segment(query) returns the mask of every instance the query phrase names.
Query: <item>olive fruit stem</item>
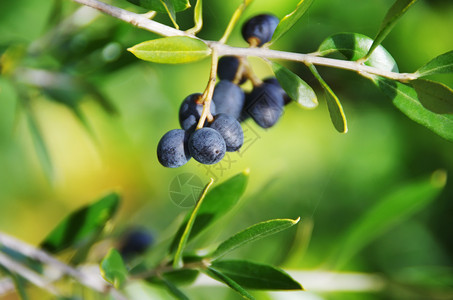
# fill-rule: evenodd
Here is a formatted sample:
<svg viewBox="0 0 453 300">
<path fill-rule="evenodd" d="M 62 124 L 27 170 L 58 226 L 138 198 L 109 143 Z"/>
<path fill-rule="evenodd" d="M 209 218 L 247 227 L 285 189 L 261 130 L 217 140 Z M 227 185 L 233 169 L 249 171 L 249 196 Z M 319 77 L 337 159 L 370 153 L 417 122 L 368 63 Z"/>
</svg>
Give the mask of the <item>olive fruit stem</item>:
<svg viewBox="0 0 453 300">
<path fill-rule="evenodd" d="M 209 79 L 207 86 L 202 96 L 203 102 L 203 108 L 202 113 L 199 120 L 196 128 L 197 130 L 203 128 L 206 118 L 208 122 L 212 122 L 214 119 L 210 111 L 210 108 L 214 90 L 216 81 L 217 70 L 218 64 L 218 56 L 217 49 L 213 48 L 211 55 L 211 67 Z"/>
<path fill-rule="evenodd" d="M 238 21 L 243 12 L 252 1 L 253 0 L 244 0 L 237 8 L 234 13 L 228 24 L 226 29 L 222 37 L 219 41 L 219 43 L 225 44 L 227 41 L 231 33 Z"/>
<path fill-rule="evenodd" d="M 414 73 L 400 73 L 388 71 L 365 65 L 360 62 L 321 57 L 316 54 L 305 54 L 274 50 L 263 48 L 241 48 L 229 46 L 224 44 L 228 38 L 241 13 L 251 1 L 245 0 L 237 9 L 238 13 L 234 15 L 223 36 L 220 41 L 211 41 L 203 40 L 190 33 L 185 32 L 149 19 L 143 16 L 102 2 L 97 0 L 73 0 L 73 1 L 93 8 L 129 23 L 137 27 L 166 37 L 173 36 L 185 36 L 200 40 L 206 43 L 212 50 L 216 49 L 216 55 L 221 56 L 225 55 L 248 56 L 254 56 L 263 58 L 288 60 L 300 62 L 306 64 L 313 64 L 354 71 L 360 74 L 369 74 L 381 76 L 386 78 L 403 82 L 407 82 L 418 78 L 420 74 Z"/>
</svg>

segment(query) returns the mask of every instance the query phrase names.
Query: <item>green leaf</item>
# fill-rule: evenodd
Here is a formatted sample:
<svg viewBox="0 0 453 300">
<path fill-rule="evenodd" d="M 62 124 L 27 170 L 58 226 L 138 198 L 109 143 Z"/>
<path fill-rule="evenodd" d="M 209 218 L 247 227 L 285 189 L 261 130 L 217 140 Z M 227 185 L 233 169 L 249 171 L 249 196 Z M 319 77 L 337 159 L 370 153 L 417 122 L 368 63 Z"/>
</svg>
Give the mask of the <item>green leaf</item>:
<svg viewBox="0 0 453 300">
<path fill-rule="evenodd" d="M 428 80 L 424 79 L 416 79 L 418 80 L 411 81 L 411 83 L 417 93 L 419 100 L 423 106 L 433 112 L 440 114 L 453 114 L 453 90 L 447 86 L 441 83 Z"/>
<path fill-rule="evenodd" d="M 171 0 L 160 0 L 171 20 L 176 29 L 179 29 L 179 26 L 176 21 L 176 14 L 175 9 Z"/>
<path fill-rule="evenodd" d="M 243 260 L 223 260 L 221 261 L 215 261 L 212 263 L 211 267 L 232 279 L 240 285 L 245 288 L 268 290 L 303 290 L 302 286 L 281 269 L 271 266 Z"/>
<path fill-rule="evenodd" d="M 324 56 L 336 53 L 342 54 L 347 60 L 355 61 L 364 57 L 368 52 L 373 42 L 372 39 L 364 35 L 357 33 L 338 33 L 329 37 L 322 42 L 318 50 L 319 55 Z M 390 54 L 383 46 L 379 45 L 366 61 L 365 65 L 388 71 L 398 72 L 398 67 L 394 59 Z"/>
<path fill-rule="evenodd" d="M 80 246 L 95 235 L 100 234 L 104 227 L 107 221 L 111 219 L 115 213 L 118 207 L 120 199 L 119 195 L 116 193 L 111 193 L 92 204 L 83 207 L 72 213 L 60 222 L 57 226 L 45 239 L 41 244 L 42 248 L 50 252 L 55 253 L 72 246 L 76 247 Z"/>
<path fill-rule="evenodd" d="M 189 300 L 189 298 L 178 288 L 170 281 L 165 279 L 166 278 L 161 278 L 160 281 L 176 299 L 183 300 Z"/>
<path fill-rule="evenodd" d="M 173 37 L 168 37 L 147 41 L 136 45 L 127 50 L 131 52 L 140 59 L 152 62 L 173 64 L 193 62 L 200 60 L 210 55 L 211 51 L 209 47 L 205 43 L 200 40 L 193 38 L 181 36 L 177 36 Z"/>
<path fill-rule="evenodd" d="M 160 12 L 167 12 L 167 10 L 165 6 L 161 0 L 126 0 L 129 2 L 138 6 L 148 9 L 148 10 L 152 10 Z M 190 7 L 190 5 L 189 0 L 166 0 L 166 2 L 170 2 L 176 12 L 182 11 Z"/>
<path fill-rule="evenodd" d="M 191 34 L 195 34 L 199 32 L 202 28 L 203 24 L 202 9 L 202 0 L 197 0 L 194 11 L 194 27 L 186 31 L 187 33 Z"/>
<path fill-rule="evenodd" d="M 164 273 L 162 276 L 167 280 L 175 284 L 180 285 L 188 285 L 194 282 L 198 276 L 199 275 L 199 271 L 194 269 L 180 269 Z"/>
<path fill-rule="evenodd" d="M 402 15 L 418 0 L 396 0 L 392 6 L 387 13 L 383 21 L 371 47 L 365 58 L 368 58 L 376 48 L 383 41 L 393 28 Z"/>
<path fill-rule="evenodd" d="M 207 275 L 214 279 L 226 284 L 228 286 L 240 294 L 244 299 L 252 300 L 256 299 L 251 295 L 242 287 L 232 279 L 226 275 L 219 271 L 211 267 L 208 267 L 205 271 Z"/>
<path fill-rule="evenodd" d="M 184 248 L 187 242 L 198 213 L 208 190 L 213 183 L 214 180 L 211 178 L 210 182 L 206 186 L 202 192 L 198 201 L 189 217 L 188 221 L 187 221 L 183 232 L 178 243 L 174 258 L 173 266 L 175 269 L 182 268 L 183 264 L 182 256 Z"/>
<path fill-rule="evenodd" d="M 426 127 L 442 137 L 450 141 L 453 141 L 453 116 L 449 115 L 439 114 L 430 111 L 423 106 L 418 99 L 415 89 L 400 82 L 376 76 L 373 79 L 374 83 L 380 88 L 382 92 L 392 100 L 394 105 L 411 119 L 416 122 Z"/>
<path fill-rule="evenodd" d="M 43 137 L 36 119 L 30 107 L 26 107 L 25 110 L 27 116 L 29 128 L 33 142 L 37 155 L 46 177 L 52 181 L 54 178 L 54 171 L 52 161 L 50 155 Z"/>
<path fill-rule="evenodd" d="M 27 256 L 26 255 L 8 247 L 4 245 L 0 244 L 0 252 L 3 252 L 15 261 L 20 263 L 22 264 L 31 270 L 39 274 L 43 274 L 44 269 L 44 265 L 39 261 Z"/>
<path fill-rule="evenodd" d="M 280 84 L 289 96 L 289 97 L 295 101 L 303 107 L 311 109 L 317 107 L 318 103 L 316 95 L 311 87 L 304 81 L 298 76 L 286 68 L 277 63 L 272 62 L 272 67 L 275 75 Z"/>
<path fill-rule="evenodd" d="M 435 58 L 420 68 L 416 73 L 417 75 L 421 77 L 436 74 L 449 73 L 453 73 L 453 51 L 450 51 Z"/>
<path fill-rule="evenodd" d="M 326 93 L 326 100 L 331 119 L 334 126 L 337 131 L 341 133 L 347 133 L 348 130 L 347 125 L 347 121 L 341 104 L 338 98 L 325 81 L 324 81 L 314 65 L 309 65 L 309 67 L 314 76 L 316 77 Z"/>
<path fill-rule="evenodd" d="M 191 240 L 216 221 L 231 210 L 238 201 L 244 192 L 247 184 L 249 171 L 247 170 L 230 178 L 224 182 L 216 186 L 208 192 L 201 207 L 198 212 L 197 217 L 194 223 L 188 240 Z M 190 214 L 188 214 L 175 236 L 170 249 L 171 252 L 175 251 L 190 218 Z"/>
<path fill-rule="evenodd" d="M 216 259 L 248 243 L 268 236 L 276 233 L 293 226 L 299 222 L 300 218 L 295 220 L 287 219 L 276 219 L 263 222 L 254 225 L 234 235 L 220 244 L 211 257 L 212 259 Z"/>
<path fill-rule="evenodd" d="M 419 180 L 415 180 L 400 187 L 383 198 L 355 221 L 340 241 L 336 243 L 339 247 L 334 260 L 337 267 L 340 267 L 369 243 L 395 226 L 416 213 L 422 210 L 438 196 L 446 183 L 446 172 L 440 170 L 435 172 L 429 177 Z"/>
<path fill-rule="evenodd" d="M 296 23 L 305 13 L 309 8 L 314 1 L 315 0 L 301 0 L 298 4 L 295 10 L 293 11 L 282 19 L 281 20 L 276 28 L 271 41 L 270 43 L 273 43 L 284 35 L 287 31 L 293 27 Z"/>
<path fill-rule="evenodd" d="M 128 272 L 121 256 L 119 252 L 112 248 L 102 260 L 100 264 L 100 269 L 102 277 L 108 282 L 112 284 L 115 288 L 120 289 L 123 285 L 127 278 Z"/>
</svg>

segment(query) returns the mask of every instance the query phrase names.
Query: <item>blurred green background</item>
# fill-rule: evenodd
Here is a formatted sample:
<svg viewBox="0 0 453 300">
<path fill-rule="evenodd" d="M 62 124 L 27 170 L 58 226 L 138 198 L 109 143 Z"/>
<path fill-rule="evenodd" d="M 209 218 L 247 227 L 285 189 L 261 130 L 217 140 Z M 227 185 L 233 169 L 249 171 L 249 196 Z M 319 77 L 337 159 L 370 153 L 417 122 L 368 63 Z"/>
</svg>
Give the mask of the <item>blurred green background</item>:
<svg viewBox="0 0 453 300">
<path fill-rule="evenodd" d="M 304 66 L 292 63 L 285 64 L 316 89 L 321 104 L 314 110 L 303 110 L 294 103 L 287 106 L 283 118 L 273 129 L 263 130 L 249 120 L 243 125 L 252 144 L 239 154 L 231 153 L 228 161 L 208 168 L 192 160 L 180 169 L 166 169 L 157 162 L 156 145 L 163 133 L 178 127 L 178 111 L 181 101 L 189 94 L 203 91 L 208 79 L 209 60 L 183 65 L 158 65 L 137 60 L 126 48 L 156 36 L 104 15 L 97 15 L 87 24 L 75 23 L 65 29 L 60 24 L 81 6 L 68 1 L 40 1 L 18 0 L 0 2 L 0 51 L 24 49 L 25 55 L 18 66 L 58 72 L 83 78 L 115 105 L 118 114 L 108 114 L 90 93 L 82 92 L 79 108 L 91 130 L 91 135 L 71 110 L 37 87 L 28 91 L 27 107 L 33 112 L 49 151 L 55 176 L 49 181 L 38 158 L 25 113 L 16 89 L 8 75 L 0 78 L 0 230 L 34 244 L 39 243 L 64 215 L 112 190 L 119 190 L 123 197 L 122 207 L 114 223 L 113 232 L 138 224 L 150 229 L 159 241 L 173 234 L 174 224 L 188 210 L 174 205 L 169 196 L 169 184 L 178 174 L 193 173 L 206 182 L 211 175 L 219 182 L 246 168 L 250 168 L 250 182 L 240 206 L 207 238 L 218 240 L 254 223 L 271 218 L 303 218 L 297 228 L 247 246 L 233 255 L 280 265 L 289 270 L 320 270 L 377 274 L 384 284 L 374 291 L 360 292 L 344 290 L 338 283 L 312 279 L 305 287 L 312 291 L 301 293 L 258 293 L 261 298 L 284 299 L 411 299 L 453 299 L 453 185 L 449 181 L 439 196 L 426 207 L 390 227 L 337 269 L 329 265 L 330 259 L 341 246 L 343 233 L 385 196 L 408 182 L 429 176 L 439 168 L 451 175 L 453 170 L 453 144 L 408 119 L 370 82 L 351 72 L 320 67 L 322 75 L 342 101 L 349 124 L 349 133 L 338 134 L 331 123 L 320 87 Z M 453 0 L 420 0 L 401 20 L 383 44 L 396 60 L 401 72 L 412 72 L 434 57 L 453 49 Z M 314 52 L 326 37 L 337 32 L 357 32 L 373 37 L 393 0 L 317 0 L 302 20 L 272 48 L 281 50 L 305 53 Z M 239 1 L 204 0 L 204 27 L 199 36 L 206 39 L 219 39 Z M 240 25 L 249 16 L 269 11 L 281 18 L 295 7 L 297 0 L 255 0 L 232 34 L 230 45 L 246 47 L 240 35 Z M 215 288 L 187 288 L 188 294 L 203 299 L 217 292 L 216 299 L 239 297 L 220 287 Z M 251 59 L 255 72 L 262 78 L 271 75 L 271 69 L 259 59 Z M 191 28 L 193 8 L 177 14 L 181 29 Z M 137 12 L 145 12 L 124 1 L 111 1 L 115 5 Z M 446 75 L 435 78 L 453 87 L 453 76 Z M 170 25 L 168 17 L 160 13 L 155 20 Z M 55 3 L 62 3 L 61 18 L 56 14 Z M 74 96 L 72 91 L 63 91 L 64 97 Z"/>
</svg>

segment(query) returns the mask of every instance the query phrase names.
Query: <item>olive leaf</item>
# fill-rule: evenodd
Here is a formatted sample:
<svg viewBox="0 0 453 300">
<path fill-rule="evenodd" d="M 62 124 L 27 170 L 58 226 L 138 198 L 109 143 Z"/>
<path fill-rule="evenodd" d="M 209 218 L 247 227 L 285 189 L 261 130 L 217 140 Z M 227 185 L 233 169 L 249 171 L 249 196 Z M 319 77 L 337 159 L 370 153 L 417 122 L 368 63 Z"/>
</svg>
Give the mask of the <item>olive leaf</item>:
<svg viewBox="0 0 453 300">
<path fill-rule="evenodd" d="M 175 64 L 192 62 L 200 60 L 210 55 L 211 49 L 202 41 L 194 38 L 179 36 L 169 37 L 147 41 L 136 45 L 128 49 L 133 54 L 140 59 L 151 62 L 162 63 Z"/>
</svg>

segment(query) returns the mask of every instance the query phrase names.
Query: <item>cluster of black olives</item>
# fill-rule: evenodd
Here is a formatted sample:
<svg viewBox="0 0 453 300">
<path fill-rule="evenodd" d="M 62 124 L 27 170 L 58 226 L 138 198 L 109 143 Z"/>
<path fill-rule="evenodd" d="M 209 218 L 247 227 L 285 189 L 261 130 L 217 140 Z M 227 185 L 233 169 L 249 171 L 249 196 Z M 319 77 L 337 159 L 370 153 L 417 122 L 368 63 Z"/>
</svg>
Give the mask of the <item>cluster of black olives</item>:
<svg viewBox="0 0 453 300">
<path fill-rule="evenodd" d="M 206 121 L 203 128 L 196 129 L 203 110 L 203 96 L 199 93 L 192 94 L 186 97 L 180 106 L 179 115 L 179 121 L 182 129 L 175 129 L 168 132 L 161 138 L 157 148 L 158 160 L 163 166 L 173 168 L 182 166 L 192 157 L 197 161 L 204 164 L 214 164 L 220 162 L 227 151 L 232 152 L 239 150 L 243 144 L 244 138 L 240 123 L 250 117 L 262 128 L 270 128 L 278 121 L 283 111 L 283 106 L 289 102 L 289 97 L 282 88 L 275 77 L 269 78 L 253 88 L 251 92 L 246 94 L 239 86 L 245 82 L 248 77 L 240 57 L 232 56 L 224 56 L 219 59 L 217 74 L 220 80 L 215 87 L 210 107 L 210 111 L 214 119 L 211 123 Z M 261 14 L 250 19 L 242 26 L 242 34 L 245 40 L 253 47 L 262 45 L 270 41 L 279 21 L 275 16 L 268 14 Z"/>
</svg>

